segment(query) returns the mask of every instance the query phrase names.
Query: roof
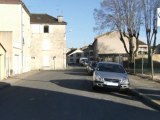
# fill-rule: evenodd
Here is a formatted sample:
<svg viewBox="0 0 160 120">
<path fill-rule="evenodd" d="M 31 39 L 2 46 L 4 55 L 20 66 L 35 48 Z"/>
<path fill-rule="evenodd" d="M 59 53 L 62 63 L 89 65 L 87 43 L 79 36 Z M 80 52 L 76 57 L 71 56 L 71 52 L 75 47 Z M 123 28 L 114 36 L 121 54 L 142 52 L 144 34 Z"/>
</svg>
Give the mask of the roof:
<svg viewBox="0 0 160 120">
<path fill-rule="evenodd" d="M 3 4 L 18 4 L 23 2 L 20 0 L 0 0 L 0 3 Z"/>
<path fill-rule="evenodd" d="M 104 35 L 108 35 L 114 32 L 119 32 L 117 31 L 110 31 L 112 32 L 108 32 L 97 36 L 94 38 L 97 39 L 104 36 Z"/>
<path fill-rule="evenodd" d="M 58 22 L 58 19 L 54 17 L 47 14 L 31 14 L 31 24 L 51 24 L 62 25 L 66 25 L 67 23 L 63 21 L 64 22 Z"/>
<path fill-rule="evenodd" d="M 30 14 L 30 13 L 28 9 L 22 1 L 23 0 L 0 0 L 0 4 L 21 4 L 26 12 L 28 13 L 29 16 Z"/>
<path fill-rule="evenodd" d="M 146 45 L 146 43 L 144 43 L 144 42 L 139 40 L 138 43 L 140 45 Z"/>
<path fill-rule="evenodd" d="M 111 31 L 112 32 L 108 32 L 100 35 L 96 37 L 95 37 L 94 41 L 92 45 L 94 44 L 94 43 L 97 39 L 106 35 L 110 35 L 112 33 L 116 33 L 117 32 L 118 35 L 118 31 Z M 146 45 L 146 43 L 140 40 L 138 40 L 138 44 L 141 45 Z"/>
<path fill-rule="evenodd" d="M 69 56 L 76 53 L 82 53 L 84 52 L 80 49 L 73 49 L 67 53 L 67 56 Z"/>
<path fill-rule="evenodd" d="M 68 53 L 67 51 L 67 55 L 68 55 L 75 51 L 76 50 L 78 50 L 76 48 L 72 48 Z"/>
</svg>

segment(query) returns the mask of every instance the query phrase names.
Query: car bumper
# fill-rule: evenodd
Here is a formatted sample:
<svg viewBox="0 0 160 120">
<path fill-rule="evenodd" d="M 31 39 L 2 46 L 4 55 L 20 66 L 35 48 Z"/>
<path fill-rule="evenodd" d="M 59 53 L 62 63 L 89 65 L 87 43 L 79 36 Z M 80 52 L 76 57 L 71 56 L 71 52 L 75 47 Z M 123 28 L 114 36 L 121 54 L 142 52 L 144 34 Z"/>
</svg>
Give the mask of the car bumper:
<svg viewBox="0 0 160 120">
<path fill-rule="evenodd" d="M 128 84 L 114 83 L 109 83 L 107 84 L 106 82 L 98 81 L 93 81 L 93 86 L 100 87 L 109 88 L 122 89 L 128 89 L 129 87 L 129 82 Z"/>
</svg>

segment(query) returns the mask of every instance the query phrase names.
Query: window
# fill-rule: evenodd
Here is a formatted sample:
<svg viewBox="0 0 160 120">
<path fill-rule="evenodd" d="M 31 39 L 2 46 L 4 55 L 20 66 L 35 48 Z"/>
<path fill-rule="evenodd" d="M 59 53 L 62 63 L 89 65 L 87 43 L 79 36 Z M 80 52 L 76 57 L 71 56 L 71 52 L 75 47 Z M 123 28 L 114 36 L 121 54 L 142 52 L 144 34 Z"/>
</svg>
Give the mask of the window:
<svg viewBox="0 0 160 120">
<path fill-rule="evenodd" d="M 73 59 L 70 59 L 70 62 L 73 62 Z"/>
<path fill-rule="evenodd" d="M 81 57 L 81 54 L 79 53 L 75 56 L 80 57 Z"/>
<path fill-rule="evenodd" d="M 49 26 L 47 25 L 45 26 L 44 27 L 44 33 L 49 33 Z"/>
</svg>

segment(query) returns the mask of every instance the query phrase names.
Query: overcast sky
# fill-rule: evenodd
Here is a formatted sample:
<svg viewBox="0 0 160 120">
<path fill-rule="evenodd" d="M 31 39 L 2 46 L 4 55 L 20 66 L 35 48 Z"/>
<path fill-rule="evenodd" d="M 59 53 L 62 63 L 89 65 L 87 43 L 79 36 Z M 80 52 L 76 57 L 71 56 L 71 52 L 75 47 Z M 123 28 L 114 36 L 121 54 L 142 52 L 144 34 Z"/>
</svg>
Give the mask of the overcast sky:
<svg viewBox="0 0 160 120">
<path fill-rule="evenodd" d="M 58 15 L 62 15 L 65 22 L 66 21 L 68 23 L 67 26 L 67 46 L 68 48 L 75 47 L 73 48 L 77 47 L 79 48 L 86 45 L 93 43 L 94 38 L 97 36 L 97 32 L 96 34 L 93 30 L 94 25 L 95 27 L 95 23 L 93 15 L 94 8 L 99 8 L 101 0 L 23 0 L 23 1 L 31 13 L 46 13 L 53 16 L 53 17 L 57 17 Z M 140 34 L 140 39 L 146 43 L 144 30 L 142 30 Z M 157 44 L 160 44 L 160 40 L 159 37 L 158 37 Z M 160 33 L 158 33 L 158 36 L 159 36 Z"/>
</svg>

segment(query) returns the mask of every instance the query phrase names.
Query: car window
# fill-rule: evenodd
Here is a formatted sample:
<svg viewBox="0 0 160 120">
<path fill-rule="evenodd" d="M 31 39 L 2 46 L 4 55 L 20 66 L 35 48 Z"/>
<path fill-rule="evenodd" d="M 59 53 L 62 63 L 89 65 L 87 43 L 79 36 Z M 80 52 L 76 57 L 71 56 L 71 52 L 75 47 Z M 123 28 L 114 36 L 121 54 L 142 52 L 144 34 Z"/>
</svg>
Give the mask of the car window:
<svg viewBox="0 0 160 120">
<path fill-rule="evenodd" d="M 97 71 L 111 72 L 121 73 L 125 73 L 125 72 L 124 68 L 120 65 L 114 64 L 100 63 L 97 67 Z"/>
</svg>

